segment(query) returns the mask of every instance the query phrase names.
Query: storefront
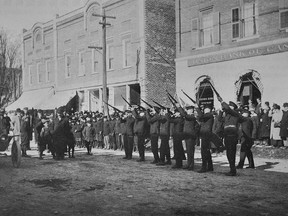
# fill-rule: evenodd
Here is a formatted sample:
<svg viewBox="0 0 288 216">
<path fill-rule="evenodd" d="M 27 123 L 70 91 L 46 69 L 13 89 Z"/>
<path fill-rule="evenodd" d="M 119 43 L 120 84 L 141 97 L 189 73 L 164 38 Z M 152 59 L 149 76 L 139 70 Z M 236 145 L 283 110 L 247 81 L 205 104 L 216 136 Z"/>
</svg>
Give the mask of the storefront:
<svg viewBox="0 0 288 216">
<path fill-rule="evenodd" d="M 288 65 L 288 42 L 286 38 L 280 40 L 254 45 L 250 45 L 240 49 L 236 48 L 213 53 L 176 59 L 176 86 L 178 94 L 182 98 L 188 101 L 181 91 L 181 88 L 192 97 L 193 97 L 201 102 L 208 101 L 211 105 L 213 100 L 215 107 L 219 107 L 220 105 L 215 94 L 212 93 L 203 76 L 208 77 L 224 100 L 227 101 L 231 100 L 235 101 L 240 101 L 244 104 L 247 104 L 249 99 L 256 103 L 256 98 L 260 98 L 264 101 L 268 101 L 271 103 L 276 103 L 282 106 L 283 102 L 287 102 L 288 98 L 287 94 L 288 90 L 288 75 L 287 71 Z"/>
</svg>

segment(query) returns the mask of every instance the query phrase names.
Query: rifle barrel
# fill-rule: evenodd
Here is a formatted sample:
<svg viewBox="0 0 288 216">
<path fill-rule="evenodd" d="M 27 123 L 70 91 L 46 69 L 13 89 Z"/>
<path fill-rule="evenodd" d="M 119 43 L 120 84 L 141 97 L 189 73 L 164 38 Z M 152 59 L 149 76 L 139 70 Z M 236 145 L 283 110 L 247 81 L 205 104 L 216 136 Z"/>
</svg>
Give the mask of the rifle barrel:
<svg viewBox="0 0 288 216">
<path fill-rule="evenodd" d="M 196 101 L 191 98 L 188 94 L 181 89 L 181 90 L 184 94 L 184 95 L 190 99 L 195 105 Z"/>
<path fill-rule="evenodd" d="M 151 108 L 153 108 L 153 106 L 144 100 L 142 98 L 141 101 L 142 101 Z"/>
</svg>

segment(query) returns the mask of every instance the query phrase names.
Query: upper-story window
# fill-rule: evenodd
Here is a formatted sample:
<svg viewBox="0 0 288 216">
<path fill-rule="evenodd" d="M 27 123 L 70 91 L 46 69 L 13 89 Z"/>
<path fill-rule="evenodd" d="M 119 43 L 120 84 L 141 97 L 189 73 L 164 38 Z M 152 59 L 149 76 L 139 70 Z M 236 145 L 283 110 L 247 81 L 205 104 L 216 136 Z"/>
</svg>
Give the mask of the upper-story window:
<svg viewBox="0 0 288 216">
<path fill-rule="evenodd" d="M 191 24 L 192 47 L 192 48 L 205 47 L 211 46 L 220 43 L 220 16 L 219 12 L 213 12 L 213 7 L 209 7 L 200 11 L 200 16 L 197 18 L 192 19 Z"/>
<path fill-rule="evenodd" d="M 46 63 L 46 82 L 50 82 L 51 78 L 51 60 L 47 60 Z"/>
<path fill-rule="evenodd" d="M 37 63 L 37 73 L 38 83 L 44 82 L 43 81 L 43 75 L 41 69 L 41 63 Z"/>
<path fill-rule="evenodd" d="M 99 72 L 99 59 L 100 61 L 99 51 L 95 49 L 92 49 L 92 59 L 91 57 L 92 61 L 92 73 L 96 73 Z"/>
<path fill-rule="evenodd" d="M 279 0 L 279 6 L 280 22 L 280 29 L 288 29 L 288 1 L 286 0 Z"/>
<path fill-rule="evenodd" d="M 85 75 L 85 51 L 80 51 L 78 55 L 78 64 L 79 66 L 78 71 L 78 75 L 81 76 Z"/>
<path fill-rule="evenodd" d="M 28 67 L 28 71 L 29 75 L 28 73 L 29 79 L 29 85 L 32 85 L 33 83 L 33 78 L 32 69 L 32 65 L 29 65 Z"/>
<path fill-rule="evenodd" d="M 66 54 L 65 57 L 65 77 L 67 78 L 71 77 L 71 54 Z"/>
<path fill-rule="evenodd" d="M 257 3 L 254 1 L 250 2 L 252 1 L 246 2 L 244 0 L 242 7 L 232 9 L 232 37 L 233 39 L 240 38 L 250 37 L 258 34 L 258 21 L 257 23 L 258 17 L 258 10 Z"/>
<path fill-rule="evenodd" d="M 107 43 L 107 52 L 106 57 L 107 55 L 106 59 L 107 57 L 106 63 L 107 61 L 107 69 L 109 70 L 113 70 L 114 68 L 114 50 L 113 41 L 111 41 Z"/>
<path fill-rule="evenodd" d="M 35 35 L 35 42 L 36 44 L 41 42 L 42 38 L 40 30 L 38 30 Z"/>
<path fill-rule="evenodd" d="M 130 67 L 132 63 L 131 62 L 131 35 L 128 35 L 122 38 L 122 49 L 123 61 L 123 65 L 124 69 L 126 67 Z"/>
</svg>

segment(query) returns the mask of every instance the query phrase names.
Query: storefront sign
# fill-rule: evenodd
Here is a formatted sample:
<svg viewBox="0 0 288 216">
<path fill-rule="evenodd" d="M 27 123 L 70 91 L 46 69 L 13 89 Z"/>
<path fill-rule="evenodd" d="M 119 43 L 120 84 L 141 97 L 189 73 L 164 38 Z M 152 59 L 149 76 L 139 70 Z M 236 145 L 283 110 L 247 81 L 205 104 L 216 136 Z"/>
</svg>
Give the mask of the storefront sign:
<svg viewBox="0 0 288 216">
<path fill-rule="evenodd" d="M 252 57 L 256 56 L 265 55 L 276 53 L 284 52 L 288 51 L 288 41 L 287 43 L 277 44 L 275 44 L 258 48 L 242 50 L 233 52 L 229 52 L 221 54 L 210 55 L 208 56 L 190 59 L 188 61 L 188 67 L 192 67 L 193 66 L 207 64 L 219 62 L 232 60 L 236 59 Z"/>
</svg>

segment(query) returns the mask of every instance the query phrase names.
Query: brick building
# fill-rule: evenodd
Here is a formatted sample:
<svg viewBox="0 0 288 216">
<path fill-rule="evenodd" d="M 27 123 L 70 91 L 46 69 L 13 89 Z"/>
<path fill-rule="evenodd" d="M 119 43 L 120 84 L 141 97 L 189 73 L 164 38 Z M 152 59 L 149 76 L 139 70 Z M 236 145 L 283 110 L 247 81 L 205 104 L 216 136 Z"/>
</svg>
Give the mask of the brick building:
<svg viewBox="0 0 288 216">
<path fill-rule="evenodd" d="M 207 81 L 210 80 L 214 85 L 224 100 L 237 100 L 247 105 L 249 98 L 256 104 L 256 98 L 262 98 L 262 101 L 268 101 L 271 103 L 279 103 L 279 105 L 288 100 L 287 91 L 288 93 L 288 75 L 287 71 L 288 65 L 288 0 L 198 0 L 194 1 L 186 0 L 178 0 L 175 2 L 176 8 L 176 74 L 176 88 L 180 95 L 182 89 L 199 100 L 203 104 L 214 104 L 219 107 L 216 97 Z"/>
<path fill-rule="evenodd" d="M 23 93 L 20 99 L 10 106 L 9 109 L 26 106 L 31 108 L 52 109 L 67 104 L 72 98 L 78 98 L 75 109 L 84 110 L 102 110 L 102 50 L 88 49 L 88 45 L 102 47 L 102 27 L 99 23 L 102 19 L 91 14 L 101 14 L 104 7 L 106 15 L 115 16 L 117 19 L 107 19 L 111 26 L 107 26 L 107 82 L 109 103 L 121 109 L 125 108 L 125 103 L 122 99 L 121 94 L 133 104 L 140 104 L 140 97 L 149 101 L 153 99 L 163 104 L 168 103 L 164 98 L 166 88 L 171 93 L 175 92 L 175 65 L 174 60 L 176 56 L 175 47 L 175 0 L 108 0 L 101 5 L 95 0 L 88 0 L 83 7 L 61 16 L 56 15 L 54 19 L 44 23 L 37 23 L 29 30 L 23 31 Z"/>
</svg>

